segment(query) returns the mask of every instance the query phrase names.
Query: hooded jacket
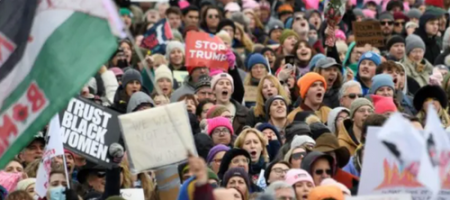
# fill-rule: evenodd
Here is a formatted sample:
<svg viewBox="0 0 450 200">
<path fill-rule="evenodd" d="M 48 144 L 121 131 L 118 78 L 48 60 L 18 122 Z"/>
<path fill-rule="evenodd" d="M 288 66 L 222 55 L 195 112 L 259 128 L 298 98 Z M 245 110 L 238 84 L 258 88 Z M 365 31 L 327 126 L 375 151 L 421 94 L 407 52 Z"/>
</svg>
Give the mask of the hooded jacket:
<svg viewBox="0 0 450 200">
<path fill-rule="evenodd" d="M 114 103 L 110 108 L 117 111 L 121 113 L 126 113 L 127 111 L 128 102 L 131 100 L 126 98 L 126 93 L 125 88 L 121 85 L 120 85 L 117 90 L 114 97 Z M 143 86 L 141 86 L 141 90 L 140 91 L 148 95 L 149 93 L 147 89 Z"/>
<path fill-rule="evenodd" d="M 236 112 L 232 123 L 234 131 L 235 131 L 236 135 L 239 135 L 243 128 L 246 124 L 246 119 L 248 111 L 248 108 L 247 108 L 235 100 L 234 99 L 230 99 L 230 102 L 235 106 L 236 110 Z"/>
<path fill-rule="evenodd" d="M 343 63 L 343 68 L 348 67 L 352 70 L 354 74 L 357 74 L 358 70 L 358 63 L 350 63 L 350 60 L 351 54 L 356 45 L 356 42 L 352 42 L 349 46 L 344 60 Z"/>
<path fill-rule="evenodd" d="M 405 57 L 401 62 L 405 67 L 405 71 L 406 75 L 412 78 L 419 83 L 420 87 L 422 87 L 428 84 L 430 75 L 432 72 L 433 67 L 430 62 L 426 59 L 423 59 L 420 63 L 416 63 L 412 61 L 406 56 Z M 418 70 L 418 68 L 420 69 L 422 70 Z M 427 49 L 428 51 L 428 46 Z"/>
<path fill-rule="evenodd" d="M 333 134 L 338 135 L 338 127 L 336 127 L 335 123 L 338 116 L 342 111 L 350 112 L 347 108 L 343 107 L 338 107 L 331 110 L 331 111 L 328 116 L 327 125 L 327 126 Z"/>
<path fill-rule="evenodd" d="M 177 102 L 180 97 L 186 94 L 194 94 L 195 92 L 195 88 L 194 84 L 191 80 L 191 76 L 189 75 L 188 77 L 187 75 L 182 86 L 177 89 L 171 94 L 170 101 L 173 102 Z"/>
<path fill-rule="evenodd" d="M 301 169 L 302 169 L 306 170 L 309 174 L 313 174 L 312 168 L 314 163 L 320 158 L 325 158 L 329 161 L 332 172 L 333 177 L 336 171 L 333 157 L 330 156 L 324 153 L 317 151 L 313 151 L 309 153 L 303 158 L 303 159 L 301 163 Z"/>
<path fill-rule="evenodd" d="M 143 92 L 139 91 L 139 92 L 134 93 L 131 97 L 128 103 L 127 108 L 127 113 L 131 113 L 132 112 L 142 104 L 147 103 L 152 104 L 150 105 L 154 106 L 154 101 L 148 95 Z"/>
<path fill-rule="evenodd" d="M 355 151 L 360 143 L 355 136 L 353 132 L 353 121 L 350 119 L 346 119 L 348 120 L 344 120 L 342 124 L 338 127 L 338 141 L 340 146 L 344 146 L 345 147 L 349 150 L 350 154 L 351 155 L 352 155 L 356 152 Z"/>
<path fill-rule="evenodd" d="M 431 19 L 424 16 L 429 15 L 433 15 L 427 11 L 422 16 L 419 21 L 419 27 L 416 29 L 414 34 L 418 35 L 423 41 L 425 43 L 426 49 L 424 56 L 424 57 L 428 62 L 433 63 L 434 63 L 437 56 L 441 53 L 441 49 L 438 44 L 436 38 L 438 36 L 435 36 L 429 37 L 425 30 L 426 26 L 426 23 Z"/>
</svg>

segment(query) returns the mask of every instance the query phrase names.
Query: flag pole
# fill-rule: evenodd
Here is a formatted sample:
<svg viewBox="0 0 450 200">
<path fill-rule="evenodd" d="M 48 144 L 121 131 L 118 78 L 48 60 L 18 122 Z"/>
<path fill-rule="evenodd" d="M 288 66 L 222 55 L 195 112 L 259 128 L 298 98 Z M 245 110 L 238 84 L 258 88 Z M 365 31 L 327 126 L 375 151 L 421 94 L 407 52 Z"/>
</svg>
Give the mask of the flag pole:
<svg viewBox="0 0 450 200">
<path fill-rule="evenodd" d="M 66 177 L 66 181 L 68 182 L 67 187 L 69 189 L 70 189 L 70 185 L 71 183 L 69 178 L 68 169 L 67 171 L 66 157 L 64 152 L 63 157 L 63 161 L 64 169 Z"/>
</svg>

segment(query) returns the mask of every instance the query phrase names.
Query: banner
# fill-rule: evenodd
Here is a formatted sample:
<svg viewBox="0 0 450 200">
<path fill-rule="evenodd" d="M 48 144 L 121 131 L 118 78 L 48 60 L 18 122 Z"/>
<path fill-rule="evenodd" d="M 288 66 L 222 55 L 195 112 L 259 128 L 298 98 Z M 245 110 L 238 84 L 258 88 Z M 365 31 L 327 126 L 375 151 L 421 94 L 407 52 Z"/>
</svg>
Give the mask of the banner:
<svg viewBox="0 0 450 200">
<path fill-rule="evenodd" d="M 131 165 L 137 173 L 147 170 L 156 168 L 180 162 L 187 159 L 188 150 L 196 155 L 196 149 L 191 128 L 189 121 L 185 103 L 183 102 L 178 102 L 137 112 L 135 112 L 119 116 L 120 125 L 122 129 L 128 156 Z"/>
<path fill-rule="evenodd" d="M 44 198 L 47 192 L 49 177 L 51 170 L 51 166 L 52 158 L 60 155 L 64 155 L 64 151 L 60 132 L 60 128 L 59 117 L 57 113 L 50 122 L 48 132 L 48 143 L 46 144 L 42 159 L 42 161 L 39 166 L 37 173 L 35 188 L 36 196 L 37 194 L 40 198 Z M 64 169 L 67 169 L 65 161 L 64 164 Z"/>
<path fill-rule="evenodd" d="M 118 123 L 118 113 L 95 103 L 78 97 L 71 100 L 65 110 L 60 113 L 62 139 L 64 144 L 64 147 L 88 159 L 93 162 L 109 167 L 110 160 L 108 158 L 109 146 L 113 143 L 119 142 L 120 136 L 120 131 Z"/>
<path fill-rule="evenodd" d="M 78 93 L 85 84 L 111 56 L 117 49 L 117 38 L 114 33 L 120 33 L 119 36 L 123 36 L 124 29 L 116 30 L 120 22 L 117 10 L 110 0 L 53 0 L 39 1 L 17 0 L 0 0 L 0 48 L 0 168 L 2 168 L 33 140 L 34 135 L 44 127 L 56 113 L 65 107 L 70 99 Z"/>
<path fill-rule="evenodd" d="M 382 129 L 377 127 L 369 127 L 365 147 L 360 180 L 358 191 L 358 195 L 392 194 L 403 193 L 407 193 L 412 195 L 413 199 L 431 199 L 434 193 L 416 179 L 414 174 L 401 164 L 399 160 L 377 137 L 382 131 Z M 438 196 L 438 199 L 450 199 L 450 170 L 444 169 L 441 178 L 441 189 Z"/>
<path fill-rule="evenodd" d="M 186 36 L 186 51 L 185 49 L 186 56 L 185 65 L 193 67 L 209 67 L 211 71 L 218 69 L 227 72 L 229 67 L 228 65 L 226 53 L 227 53 L 227 48 L 223 42 L 220 38 L 214 35 L 203 32 L 189 31 Z"/>
<path fill-rule="evenodd" d="M 159 53 L 164 55 L 165 53 L 166 45 L 167 41 L 173 39 L 173 35 L 170 27 L 168 22 L 166 18 L 164 18 L 160 20 L 160 21 L 156 23 L 148 30 L 146 32 L 140 46 L 141 47 L 145 48 L 151 51 L 151 54 L 154 54 Z"/>
</svg>

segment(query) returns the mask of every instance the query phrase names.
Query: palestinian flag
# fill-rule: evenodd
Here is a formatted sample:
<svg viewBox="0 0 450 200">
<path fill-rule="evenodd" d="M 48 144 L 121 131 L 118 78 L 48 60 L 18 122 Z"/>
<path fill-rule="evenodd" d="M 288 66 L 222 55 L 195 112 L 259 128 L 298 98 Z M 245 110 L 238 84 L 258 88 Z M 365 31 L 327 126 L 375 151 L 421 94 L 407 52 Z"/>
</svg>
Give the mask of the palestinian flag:
<svg viewBox="0 0 450 200">
<path fill-rule="evenodd" d="M 114 33 L 123 35 L 120 28 L 120 19 L 114 6 L 109 0 L 0 0 L 0 169 L 32 140 L 33 136 L 45 126 L 55 114 L 65 107 L 70 99 L 78 93 L 82 87 L 110 57 L 117 48 L 117 39 Z"/>
</svg>

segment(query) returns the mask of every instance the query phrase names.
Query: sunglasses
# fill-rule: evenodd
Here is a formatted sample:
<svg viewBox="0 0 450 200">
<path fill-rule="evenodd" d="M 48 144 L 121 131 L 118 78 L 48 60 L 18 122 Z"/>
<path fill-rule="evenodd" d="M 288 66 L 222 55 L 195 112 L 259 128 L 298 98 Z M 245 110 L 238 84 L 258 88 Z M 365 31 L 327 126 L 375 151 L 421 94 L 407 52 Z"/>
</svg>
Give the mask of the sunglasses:
<svg viewBox="0 0 450 200">
<path fill-rule="evenodd" d="M 382 21 L 381 24 L 384 25 L 389 25 L 389 26 L 393 25 L 394 22 L 392 21 Z"/>
<path fill-rule="evenodd" d="M 394 22 L 395 27 L 396 26 L 400 26 L 400 25 L 404 26 L 405 24 L 405 22 Z"/>
<path fill-rule="evenodd" d="M 327 175 L 331 175 L 331 169 L 323 170 L 324 169 L 319 169 L 315 171 L 315 174 L 318 175 L 323 175 L 325 172 Z"/>
<path fill-rule="evenodd" d="M 215 18 L 219 18 L 219 15 L 208 15 L 208 18 L 211 19 Z"/>
<path fill-rule="evenodd" d="M 351 93 L 345 96 L 349 97 L 347 98 L 353 99 L 357 98 L 361 98 L 364 96 L 361 94 Z"/>
<path fill-rule="evenodd" d="M 298 160 L 301 159 L 306 156 L 307 153 L 305 152 L 298 152 L 300 153 L 296 153 L 292 154 L 291 158 L 294 160 Z"/>
</svg>

